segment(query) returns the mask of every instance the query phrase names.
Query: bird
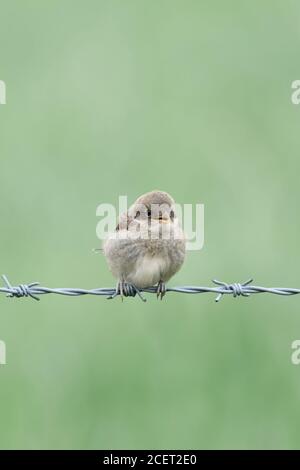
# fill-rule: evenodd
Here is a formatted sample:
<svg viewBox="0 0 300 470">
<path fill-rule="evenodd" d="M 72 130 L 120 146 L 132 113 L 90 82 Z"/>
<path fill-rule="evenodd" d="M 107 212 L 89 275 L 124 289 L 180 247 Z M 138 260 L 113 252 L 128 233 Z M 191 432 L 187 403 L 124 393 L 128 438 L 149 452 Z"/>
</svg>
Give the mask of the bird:
<svg viewBox="0 0 300 470">
<path fill-rule="evenodd" d="M 154 190 L 141 195 L 126 212 L 120 215 L 117 225 L 114 231 L 110 233 L 103 243 L 103 252 L 110 270 L 117 281 L 115 295 L 126 296 L 129 285 L 144 300 L 139 291 L 141 289 L 155 286 L 157 297 L 162 300 L 166 292 L 165 284 L 183 265 L 185 258 L 185 237 L 175 210 L 175 201 L 166 191 Z"/>
</svg>

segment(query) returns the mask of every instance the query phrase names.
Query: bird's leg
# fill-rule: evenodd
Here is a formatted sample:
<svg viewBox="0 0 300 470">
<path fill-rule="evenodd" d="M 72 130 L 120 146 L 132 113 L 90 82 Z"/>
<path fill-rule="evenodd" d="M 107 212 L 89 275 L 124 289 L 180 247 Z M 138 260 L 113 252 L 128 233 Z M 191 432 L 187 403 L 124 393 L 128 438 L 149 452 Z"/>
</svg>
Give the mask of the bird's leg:
<svg viewBox="0 0 300 470">
<path fill-rule="evenodd" d="M 157 286 L 157 289 L 156 294 L 158 299 L 160 296 L 160 300 L 162 300 L 162 299 L 166 293 L 166 287 L 165 283 L 161 280 L 160 280 Z"/>
<path fill-rule="evenodd" d="M 122 302 L 124 301 L 124 289 L 125 285 L 124 285 L 125 283 L 123 279 L 119 281 L 119 287 L 118 285 L 119 292 Z"/>
</svg>

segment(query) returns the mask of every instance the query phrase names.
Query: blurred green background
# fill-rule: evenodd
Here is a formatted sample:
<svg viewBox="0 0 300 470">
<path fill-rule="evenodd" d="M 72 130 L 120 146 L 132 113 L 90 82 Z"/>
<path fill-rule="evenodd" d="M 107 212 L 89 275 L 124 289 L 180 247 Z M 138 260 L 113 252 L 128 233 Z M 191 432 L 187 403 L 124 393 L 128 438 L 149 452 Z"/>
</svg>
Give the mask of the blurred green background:
<svg viewBox="0 0 300 470">
<path fill-rule="evenodd" d="M 210 285 L 212 277 L 232 283 L 253 276 L 257 284 L 300 287 L 299 246 L 299 144 L 300 108 L 291 103 L 291 82 L 300 78 L 300 3 L 295 0 L 217 1 L 139 0 L 81 1 L 53 0 L 49 2 L 14 0 L 0 3 L 0 78 L 7 84 L 7 104 L 0 107 L 0 206 L 1 210 L 0 269 L 15 284 L 36 281 L 49 287 L 91 287 L 111 286 L 115 283 L 101 254 L 91 253 L 100 244 L 96 237 L 96 206 L 102 202 L 117 203 L 119 194 L 127 194 L 131 203 L 142 192 L 158 188 L 170 192 L 179 203 L 205 203 L 205 245 L 202 251 L 189 253 L 183 268 L 170 284 Z M 116 449 L 161 448 L 300 448 L 300 368 L 291 364 L 291 341 L 300 338 L 300 297 L 253 296 L 247 299 L 226 297 L 217 305 L 210 294 L 195 296 L 170 294 L 160 303 L 150 294 L 145 305 L 137 299 L 108 301 L 104 298 L 44 296 L 40 302 L 1 298 L 0 338 L 7 343 L 7 366 L 0 366 L 0 448 Z"/>
</svg>

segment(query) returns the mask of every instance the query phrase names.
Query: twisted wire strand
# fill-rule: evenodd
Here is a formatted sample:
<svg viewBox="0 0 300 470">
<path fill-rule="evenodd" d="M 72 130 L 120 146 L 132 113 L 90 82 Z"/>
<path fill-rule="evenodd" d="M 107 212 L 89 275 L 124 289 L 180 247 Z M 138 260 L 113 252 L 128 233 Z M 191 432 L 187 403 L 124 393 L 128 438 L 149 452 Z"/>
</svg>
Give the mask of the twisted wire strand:
<svg viewBox="0 0 300 470">
<path fill-rule="evenodd" d="M 229 284 L 215 279 L 212 282 L 216 285 L 211 287 L 197 286 L 190 286 L 166 287 L 166 292 L 172 292 L 190 294 L 212 293 L 217 294 L 215 301 L 219 302 L 224 295 L 231 295 L 235 298 L 240 296 L 244 297 L 248 297 L 253 294 L 268 293 L 278 295 L 288 296 L 300 294 L 300 289 L 280 287 L 265 287 L 252 285 L 253 279 L 250 279 L 243 283 L 233 283 Z M 5 286 L 0 288 L 0 293 L 4 293 L 9 297 L 14 297 L 18 298 L 29 297 L 35 300 L 41 300 L 38 296 L 46 294 L 53 294 L 71 296 L 93 295 L 102 296 L 106 296 L 109 298 L 113 298 L 121 294 L 116 288 L 106 288 L 106 287 L 90 289 L 74 288 L 54 288 L 42 287 L 37 281 L 29 284 L 20 284 L 14 287 L 5 275 L 2 276 Z M 137 289 L 134 285 L 126 284 L 123 294 L 126 297 L 133 297 L 137 295 L 145 301 L 141 293 L 157 293 L 157 286 L 141 289 Z"/>
</svg>

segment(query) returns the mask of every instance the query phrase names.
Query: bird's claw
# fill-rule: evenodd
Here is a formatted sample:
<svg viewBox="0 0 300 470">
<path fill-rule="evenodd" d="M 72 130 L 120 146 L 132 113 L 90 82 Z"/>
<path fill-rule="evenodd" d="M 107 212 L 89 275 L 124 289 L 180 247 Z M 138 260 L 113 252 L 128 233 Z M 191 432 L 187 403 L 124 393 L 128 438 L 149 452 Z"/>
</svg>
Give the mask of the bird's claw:
<svg viewBox="0 0 300 470">
<path fill-rule="evenodd" d="M 157 286 L 157 292 L 156 290 L 157 299 L 160 299 L 161 301 L 166 293 L 166 286 L 164 282 L 160 280 Z"/>
<path fill-rule="evenodd" d="M 119 295 L 120 295 L 122 301 L 123 303 L 124 297 L 133 297 L 137 294 L 143 302 L 146 302 L 146 300 L 142 295 L 138 288 L 133 284 L 128 283 L 122 280 L 119 280 L 117 284 L 116 289 L 113 295 L 109 296 L 108 299 L 112 299 Z"/>
</svg>

